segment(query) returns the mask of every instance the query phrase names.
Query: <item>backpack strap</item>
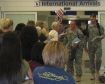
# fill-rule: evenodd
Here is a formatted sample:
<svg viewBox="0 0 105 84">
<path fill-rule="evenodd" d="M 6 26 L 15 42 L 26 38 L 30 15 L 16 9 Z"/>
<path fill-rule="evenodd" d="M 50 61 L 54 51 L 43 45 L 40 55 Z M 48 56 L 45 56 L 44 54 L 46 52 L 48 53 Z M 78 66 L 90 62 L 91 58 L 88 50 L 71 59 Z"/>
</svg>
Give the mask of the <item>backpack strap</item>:
<svg viewBox="0 0 105 84">
<path fill-rule="evenodd" d="M 86 28 L 83 32 L 83 34 L 87 36 L 88 38 L 89 36 L 88 25 L 87 23 Z M 96 24 L 99 32 L 99 36 L 101 36 L 100 27 L 99 23 Z"/>
</svg>

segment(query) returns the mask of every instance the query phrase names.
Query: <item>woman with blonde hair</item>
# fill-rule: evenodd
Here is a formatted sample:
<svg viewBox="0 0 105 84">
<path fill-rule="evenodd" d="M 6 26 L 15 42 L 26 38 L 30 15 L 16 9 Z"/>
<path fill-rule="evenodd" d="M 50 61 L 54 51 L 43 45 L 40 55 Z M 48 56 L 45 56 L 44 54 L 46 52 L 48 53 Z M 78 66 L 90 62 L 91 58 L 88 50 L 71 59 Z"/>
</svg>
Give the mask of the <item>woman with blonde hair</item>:
<svg viewBox="0 0 105 84">
<path fill-rule="evenodd" d="M 58 41 L 58 32 L 60 28 L 60 24 L 57 22 L 53 22 L 51 28 L 53 29 L 49 32 L 49 36 L 51 39 L 51 41 Z"/>
<path fill-rule="evenodd" d="M 43 28 L 43 21 L 37 20 L 39 21 L 36 21 L 35 25 L 37 28 L 37 26 L 41 27 L 42 30 Z"/>
<path fill-rule="evenodd" d="M 43 27 L 47 27 L 47 25 L 42 21 L 37 21 L 35 26 L 37 27 L 37 26 L 41 27 L 41 33 L 45 35 L 46 37 L 47 33 L 47 30 Z"/>
<path fill-rule="evenodd" d="M 56 41 L 51 41 L 51 42 L 47 44 L 44 48 L 43 52 L 42 53 L 44 64 L 46 66 L 37 67 L 33 72 L 34 80 L 35 84 L 44 84 L 42 83 L 47 84 L 75 84 L 75 83 L 74 79 L 72 75 L 65 71 L 64 72 L 65 65 L 68 59 L 68 51 L 66 47 L 62 42 Z"/>
<path fill-rule="evenodd" d="M 41 27 L 37 26 L 36 29 L 37 29 L 38 37 L 39 42 L 42 42 L 47 43 L 47 38 L 41 31 Z"/>
<path fill-rule="evenodd" d="M 2 32 L 6 32 L 14 30 L 13 29 L 13 20 L 8 18 L 4 18 L 0 20 L 0 29 Z"/>
<path fill-rule="evenodd" d="M 43 25 L 43 29 L 42 30 L 45 34 L 47 37 L 49 33 L 48 23 L 46 21 L 42 22 L 45 23 Z"/>
<path fill-rule="evenodd" d="M 47 32 L 49 32 L 48 25 L 49 24 L 45 21 L 42 23 L 44 23 L 43 28 L 45 28 Z"/>
</svg>

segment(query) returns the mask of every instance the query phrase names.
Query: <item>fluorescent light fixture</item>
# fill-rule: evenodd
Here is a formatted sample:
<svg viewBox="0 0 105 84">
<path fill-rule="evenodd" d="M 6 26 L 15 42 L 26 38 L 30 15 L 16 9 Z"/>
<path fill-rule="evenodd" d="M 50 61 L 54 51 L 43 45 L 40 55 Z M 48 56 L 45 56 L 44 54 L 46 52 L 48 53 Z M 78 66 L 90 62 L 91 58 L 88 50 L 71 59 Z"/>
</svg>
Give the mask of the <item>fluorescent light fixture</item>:
<svg viewBox="0 0 105 84">
<path fill-rule="evenodd" d="M 89 20 L 88 23 L 89 24 L 92 22 Z"/>
<path fill-rule="evenodd" d="M 72 23 L 70 22 L 72 21 L 68 21 L 68 24 Z"/>
</svg>

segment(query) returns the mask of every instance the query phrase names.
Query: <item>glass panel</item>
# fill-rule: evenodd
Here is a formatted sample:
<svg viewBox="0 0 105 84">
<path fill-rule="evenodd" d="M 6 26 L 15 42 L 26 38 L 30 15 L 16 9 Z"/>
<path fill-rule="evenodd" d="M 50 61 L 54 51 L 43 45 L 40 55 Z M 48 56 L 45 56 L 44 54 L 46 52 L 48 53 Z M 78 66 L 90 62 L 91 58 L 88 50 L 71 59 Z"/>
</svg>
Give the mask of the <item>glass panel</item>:
<svg viewBox="0 0 105 84">
<path fill-rule="evenodd" d="M 100 23 L 104 28 L 105 30 L 105 13 L 101 13 L 100 16 Z"/>
<path fill-rule="evenodd" d="M 48 17 L 48 23 L 49 29 L 52 29 L 51 26 L 54 21 L 55 21 L 55 17 Z"/>
<path fill-rule="evenodd" d="M 105 39 L 103 39 L 102 42 L 102 66 L 105 66 L 105 60 L 104 62 L 105 58 Z M 100 16 L 100 23 L 104 28 L 105 30 L 105 13 L 101 13 Z"/>
<path fill-rule="evenodd" d="M 38 14 L 37 19 L 43 21 L 47 21 L 47 17 L 49 16 L 43 15 L 39 15 Z"/>
<path fill-rule="evenodd" d="M 35 14 L 7 14 L 6 13 L 5 18 L 11 18 L 14 22 L 14 30 L 15 28 L 18 23 L 22 23 L 26 24 L 28 21 L 29 20 L 34 20 L 35 22 Z"/>
</svg>

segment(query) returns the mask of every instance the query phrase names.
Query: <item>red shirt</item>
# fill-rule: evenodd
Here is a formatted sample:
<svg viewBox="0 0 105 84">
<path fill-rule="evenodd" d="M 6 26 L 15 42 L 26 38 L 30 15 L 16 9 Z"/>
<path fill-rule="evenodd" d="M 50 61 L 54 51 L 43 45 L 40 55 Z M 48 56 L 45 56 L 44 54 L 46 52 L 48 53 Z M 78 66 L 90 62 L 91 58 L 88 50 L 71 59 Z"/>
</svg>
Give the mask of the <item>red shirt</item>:
<svg viewBox="0 0 105 84">
<path fill-rule="evenodd" d="M 35 61 L 30 60 L 29 63 L 30 67 L 32 71 L 32 73 L 35 68 L 41 66 L 45 66 Z"/>
</svg>

